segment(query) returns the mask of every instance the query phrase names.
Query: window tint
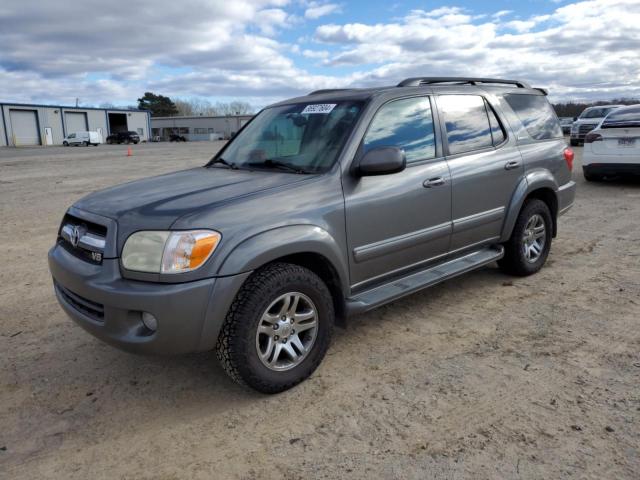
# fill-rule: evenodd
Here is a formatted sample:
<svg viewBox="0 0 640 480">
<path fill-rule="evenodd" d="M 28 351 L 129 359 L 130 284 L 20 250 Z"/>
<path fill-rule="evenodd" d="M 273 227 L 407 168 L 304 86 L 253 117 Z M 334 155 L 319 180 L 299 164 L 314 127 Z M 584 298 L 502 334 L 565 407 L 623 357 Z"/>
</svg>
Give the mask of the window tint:
<svg viewBox="0 0 640 480">
<path fill-rule="evenodd" d="M 450 154 L 456 154 L 493 146 L 492 135 L 484 99 L 475 95 L 443 95 L 438 98 L 438 105 L 442 111 L 446 128 Z"/>
<path fill-rule="evenodd" d="M 493 141 L 494 146 L 501 144 L 505 139 L 505 134 L 503 129 L 494 111 L 491 106 L 487 102 L 486 106 L 492 133 Z"/>
<path fill-rule="evenodd" d="M 393 101 L 382 106 L 375 116 L 364 138 L 364 153 L 376 147 L 391 146 L 401 148 L 405 151 L 407 162 L 416 161 L 435 157 L 435 141 L 433 120 L 429 98 L 425 97 L 418 97 Z"/>
<path fill-rule="evenodd" d="M 544 95 L 534 95 L 510 94 L 505 96 L 506 101 L 514 111 L 524 126 L 531 137 L 537 140 L 543 140 L 563 136 L 561 127 L 554 111 Z"/>
</svg>

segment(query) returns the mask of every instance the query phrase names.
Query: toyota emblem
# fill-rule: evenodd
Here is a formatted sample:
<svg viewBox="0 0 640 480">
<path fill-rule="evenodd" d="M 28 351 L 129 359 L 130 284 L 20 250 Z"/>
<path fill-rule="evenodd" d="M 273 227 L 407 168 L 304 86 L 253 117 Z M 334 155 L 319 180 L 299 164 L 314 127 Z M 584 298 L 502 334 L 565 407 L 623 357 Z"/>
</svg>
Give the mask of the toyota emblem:
<svg viewBox="0 0 640 480">
<path fill-rule="evenodd" d="M 72 230 L 71 235 L 70 241 L 73 247 L 77 247 L 81 236 L 81 232 L 79 227 L 78 226 L 74 226 Z"/>
</svg>

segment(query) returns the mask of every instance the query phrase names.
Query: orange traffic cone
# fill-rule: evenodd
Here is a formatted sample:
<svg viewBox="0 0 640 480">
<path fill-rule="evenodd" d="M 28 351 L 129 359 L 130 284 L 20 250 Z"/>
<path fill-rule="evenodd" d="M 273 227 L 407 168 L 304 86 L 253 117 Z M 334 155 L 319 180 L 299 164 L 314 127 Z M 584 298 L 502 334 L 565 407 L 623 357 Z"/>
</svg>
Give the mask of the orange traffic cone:
<svg viewBox="0 0 640 480">
<path fill-rule="evenodd" d="M 130 147 L 128 147 L 127 154 L 126 156 L 129 157 L 133 155 L 132 148 Z"/>
</svg>

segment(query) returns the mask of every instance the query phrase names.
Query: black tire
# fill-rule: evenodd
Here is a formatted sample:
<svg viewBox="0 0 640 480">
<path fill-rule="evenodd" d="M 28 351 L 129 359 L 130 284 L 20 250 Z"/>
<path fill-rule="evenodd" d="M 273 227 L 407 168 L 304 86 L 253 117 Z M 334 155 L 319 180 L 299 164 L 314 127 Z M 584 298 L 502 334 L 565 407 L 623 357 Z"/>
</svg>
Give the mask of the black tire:
<svg viewBox="0 0 640 480">
<path fill-rule="evenodd" d="M 86 147 L 90 146 L 89 145 L 89 142 L 85 141 L 84 143 L 83 141 L 83 145 Z"/>
<path fill-rule="evenodd" d="M 63 146 L 68 147 L 69 145 L 70 144 L 66 141 L 64 141 L 63 144 Z"/>
<path fill-rule="evenodd" d="M 497 263 L 505 273 L 518 276 L 527 276 L 535 273 L 539 271 L 545 263 L 551 248 L 553 223 L 551 213 L 546 203 L 538 199 L 531 199 L 524 204 L 517 219 L 510 238 L 504 245 L 505 251 L 504 257 Z M 544 222 L 545 229 L 544 236 L 545 241 L 541 252 L 535 261 L 529 261 L 525 256 L 525 252 L 523 246 L 523 240 L 526 228 L 529 222 L 535 215 L 539 215 Z"/>
<path fill-rule="evenodd" d="M 579 146 L 579 141 L 571 139 L 570 141 L 570 145 L 573 146 Z"/>
<path fill-rule="evenodd" d="M 216 347 L 217 357 L 227 374 L 239 384 L 248 386 L 260 392 L 272 394 L 284 391 L 291 388 L 304 380 L 312 374 L 321 362 L 329 346 L 333 330 L 335 316 L 332 297 L 325 283 L 313 272 L 297 265 L 282 263 L 274 263 L 256 271 L 245 283 L 233 301 L 219 335 Z M 280 296 L 290 292 L 299 292 L 310 298 L 317 310 L 317 328 L 315 340 L 305 358 L 297 365 L 289 370 L 279 371 L 272 370 L 263 364 L 258 355 L 256 344 L 256 336 L 263 314 L 272 302 Z"/>
</svg>

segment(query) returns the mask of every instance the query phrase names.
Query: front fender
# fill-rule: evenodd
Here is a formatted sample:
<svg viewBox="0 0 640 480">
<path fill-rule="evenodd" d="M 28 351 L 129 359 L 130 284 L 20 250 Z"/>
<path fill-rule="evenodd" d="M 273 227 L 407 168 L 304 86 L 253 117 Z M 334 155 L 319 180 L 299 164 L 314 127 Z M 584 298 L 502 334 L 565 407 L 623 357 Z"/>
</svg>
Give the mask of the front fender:
<svg viewBox="0 0 640 480">
<path fill-rule="evenodd" d="M 512 196 L 505 218 L 501 235 L 500 242 L 506 242 L 511 236 L 517 218 L 527 196 L 532 192 L 543 188 L 553 191 L 556 197 L 559 187 L 552 173 L 544 169 L 537 169 L 529 172 L 520 180 Z"/>
<path fill-rule="evenodd" d="M 231 275 L 254 270 L 268 263 L 285 256 L 304 253 L 314 253 L 322 256 L 332 264 L 339 277 L 342 289 L 346 295 L 348 287 L 348 268 L 345 262 L 345 255 L 335 238 L 326 230 L 314 225 L 292 225 L 275 228 L 255 235 L 239 243 L 227 256 L 222 263 L 217 275 L 222 276 Z"/>
</svg>

